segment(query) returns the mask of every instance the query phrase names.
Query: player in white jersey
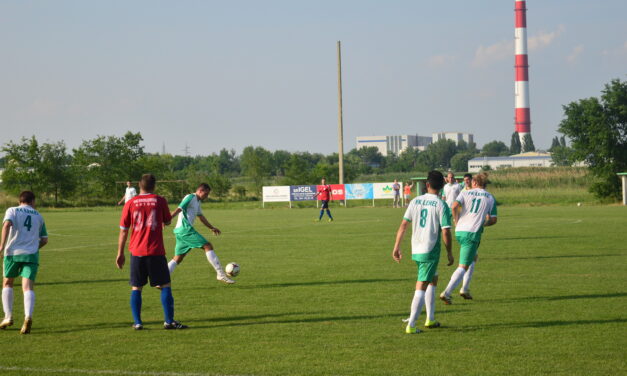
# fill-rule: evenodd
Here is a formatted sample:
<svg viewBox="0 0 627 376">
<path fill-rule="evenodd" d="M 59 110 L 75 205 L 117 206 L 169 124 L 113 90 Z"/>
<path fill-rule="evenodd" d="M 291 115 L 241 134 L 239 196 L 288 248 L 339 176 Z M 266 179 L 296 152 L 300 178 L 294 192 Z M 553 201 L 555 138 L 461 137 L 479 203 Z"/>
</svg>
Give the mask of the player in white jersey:
<svg viewBox="0 0 627 376">
<path fill-rule="evenodd" d="M 460 257 L 459 266 L 453 274 L 447 288 L 439 296 L 446 304 L 452 304 L 451 293 L 466 276 L 469 278 L 472 274 L 476 260 L 477 253 L 484 227 L 493 225 L 497 223 L 497 206 L 494 198 L 485 188 L 487 181 L 487 174 L 481 173 L 474 176 L 472 180 L 472 190 L 462 191 L 453 205 L 453 214 L 456 227 L 455 232 L 456 238 L 460 244 Z M 466 299 L 472 299 L 468 287 L 470 280 L 468 279 L 465 289 L 459 293 Z"/>
<path fill-rule="evenodd" d="M 448 172 L 446 180 L 447 184 L 444 185 L 443 192 L 443 199 L 447 204 L 450 208 L 459 194 L 462 188 L 457 182 L 454 176 L 453 172 Z"/>
<path fill-rule="evenodd" d="M 178 215 L 177 223 L 174 232 L 176 240 L 175 255 L 168 265 L 170 273 L 181 263 L 189 251 L 194 248 L 200 248 L 204 249 L 206 257 L 217 273 L 217 280 L 229 284 L 236 283 L 227 276 L 214 250 L 213 245 L 197 232 L 193 226 L 196 217 L 216 235 L 220 235 L 221 231 L 208 222 L 201 209 L 201 201 L 207 198 L 211 190 L 210 186 L 205 183 L 201 183 L 198 187 L 195 193 L 186 195 L 181 202 L 176 210 L 172 213 L 172 217 Z"/>
<path fill-rule="evenodd" d="M 0 244 L 0 255 L 4 252 L 2 302 L 5 315 L 0 325 L 0 329 L 5 329 L 13 324 L 12 312 L 13 308 L 13 288 L 14 280 L 17 276 L 22 276 L 22 288 L 24 296 L 24 307 L 25 319 L 20 334 L 30 334 L 35 299 L 34 284 L 39 264 L 39 249 L 47 244 L 48 238 L 44 221 L 39 212 L 35 210 L 35 195 L 29 191 L 23 191 L 19 197 L 19 206 L 8 208 L 4 216 Z"/>
<path fill-rule="evenodd" d="M 407 326 L 405 331 L 408 335 L 421 332 L 416 327 L 416 321 L 421 311 L 422 305 L 426 303 L 427 320 L 424 327 L 431 328 L 436 328 L 441 325 L 435 320 L 435 288 L 437 284 L 437 268 L 440 256 L 440 233 L 447 249 L 448 265 L 452 265 L 454 261 L 451 249 L 452 242 L 450 229 L 451 225 L 451 213 L 447 204 L 438 197 L 438 193 L 444 184 L 443 175 L 438 171 L 430 171 L 426 183 L 427 193 L 412 200 L 407 209 L 402 222 L 397 232 L 395 245 L 392 256 L 395 261 L 400 262 L 402 255 L 400 247 L 404 234 L 409 224 L 412 223 L 412 259 L 416 262 L 418 269 L 417 281 Z"/>
<path fill-rule="evenodd" d="M 132 185 L 131 181 L 127 181 L 126 183 L 127 185 L 124 196 L 122 198 L 118 203 L 118 205 L 122 205 L 122 204 L 127 202 L 138 194 L 136 190 Z"/>
</svg>

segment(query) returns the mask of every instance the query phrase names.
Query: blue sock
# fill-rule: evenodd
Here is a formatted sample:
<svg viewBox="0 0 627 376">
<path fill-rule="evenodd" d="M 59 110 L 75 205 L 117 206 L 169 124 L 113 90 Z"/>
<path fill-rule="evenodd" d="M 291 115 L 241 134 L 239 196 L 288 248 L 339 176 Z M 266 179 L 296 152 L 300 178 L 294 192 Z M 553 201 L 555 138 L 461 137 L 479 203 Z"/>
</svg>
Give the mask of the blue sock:
<svg viewBox="0 0 627 376">
<path fill-rule="evenodd" d="M 171 287 L 165 287 L 161 289 L 161 300 L 164 312 L 165 322 L 168 323 L 172 323 L 174 320 L 174 301 L 171 290 Z"/>
<path fill-rule="evenodd" d="M 136 324 L 142 324 L 141 317 L 141 312 L 142 300 L 141 291 L 139 290 L 132 290 L 131 292 L 131 296 L 130 303 L 133 317 L 135 325 Z"/>
<path fill-rule="evenodd" d="M 319 220 L 321 220 L 324 214 L 324 209 L 320 210 Z"/>
<path fill-rule="evenodd" d="M 334 218 L 332 216 L 329 209 L 327 209 L 326 212 L 329 218 L 332 219 Z"/>
</svg>

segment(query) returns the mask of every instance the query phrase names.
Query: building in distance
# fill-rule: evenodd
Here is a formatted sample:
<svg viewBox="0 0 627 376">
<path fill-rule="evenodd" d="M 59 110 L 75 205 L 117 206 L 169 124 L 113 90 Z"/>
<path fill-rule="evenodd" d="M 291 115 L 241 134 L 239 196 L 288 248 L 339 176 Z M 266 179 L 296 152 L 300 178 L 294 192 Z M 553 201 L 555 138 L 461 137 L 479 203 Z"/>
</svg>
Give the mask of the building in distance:
<svg viewBox="0 0 627 376">
<path fill-rule="evenodd" d="M 454 141 L 458 146 L 461 141 L 465 141 L 468 145 L 474 142 L 474 138 L 473 134 L 468 133 L 456 132 L 438 132 L 432 134 L 432 142 L 434 143 L 441 140 L 449 140 Z"/>
<path fill-rule="evenodd" d="M 360 149 L 364 147 L 377 147 L 380 153 L 384 156 L 391 154 L 399 154 L 408 147 L 412 147 L 422 151 L 432 142 L 432 138 L 427 136 L 411 135 L 400 135 L 396 136 L 360 136 L 356 137 L 356 148 Z"/>
</svg>

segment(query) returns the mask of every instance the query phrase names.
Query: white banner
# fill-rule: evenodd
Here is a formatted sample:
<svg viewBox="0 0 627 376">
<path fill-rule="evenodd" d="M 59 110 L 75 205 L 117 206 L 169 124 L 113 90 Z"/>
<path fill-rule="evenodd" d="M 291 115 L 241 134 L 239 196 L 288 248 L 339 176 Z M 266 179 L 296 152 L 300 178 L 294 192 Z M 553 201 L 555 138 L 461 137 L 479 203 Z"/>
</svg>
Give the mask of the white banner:
<svg viewBox="0 0 627 376">
<path fill-rule="evenodd" d="M 264 186 L 262 191 L 263 193 L 263 202 L 290 202 L 290 186 Z"/>
<path fill-rule="evenodd" d="M 373 183 L 373 195 L 374 199 L 394 199 L 393 181 L 389 183 Z M 400 187 L 400 193 L 402 198 L 403 185 L 400 181 L 399 183 Z"/>
</svg>

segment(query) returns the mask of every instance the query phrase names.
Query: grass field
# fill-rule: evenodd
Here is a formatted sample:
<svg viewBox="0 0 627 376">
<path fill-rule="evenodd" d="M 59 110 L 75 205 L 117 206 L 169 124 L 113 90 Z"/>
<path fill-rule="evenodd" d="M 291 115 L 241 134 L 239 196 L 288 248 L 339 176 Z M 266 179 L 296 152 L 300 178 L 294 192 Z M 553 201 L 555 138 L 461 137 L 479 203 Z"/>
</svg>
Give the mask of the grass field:
<svg viewBox="0 0 627 376">
<path fill-rule="evenodd" d="M 485 232 L 472 288 L 475 299 L 469 302 L 455 297 L 452 307 L 437 303 L 437 317 L 444 327 L 414 335 L 404 335 L 402 319 L 407 317 L 415 281 L 415 265 L 410 261 L 409 236 L 404 243 L 405 258 L 399 266 L 391 260 L 391 250 L 402 210 L 389 208 L 334 208 L 335 222 L 314 223 L 315 209 L 212 209 L 208 204 L 203 208 L 211 221 L 224 231 L 220 238 L 211 238 L 223 263 L 236 260 L 243 267 L 236 286 L 219 285 L 203 254 L 196 249 L 172 275 L 177 319 L 191 326 L 187 331 L 163 331 L 158 291 L 145 289 L 143 311 L 146 331 L 132 331 L 129 304 L 128 268 L 120 272 L 114 266 L 120 209 L 44 211 L 51 242 L 42 252 L 32 335 L 20 336 L 18 325 L 0 333 L 0 373 L 4 375 L 216 375 L 504 375 L 615 375 L 627 373 L 627 248 L 625 239 L 627 208 L 618 206 L 500 207 L 498 224 Z M 439 294 L 455 268 L 441 263 Z M 22 317 L 22 294 L 16 288 L 15 318 Z M 168 228 L 166 245 L 171 255 L 174 239 Z"/>
</svg>

